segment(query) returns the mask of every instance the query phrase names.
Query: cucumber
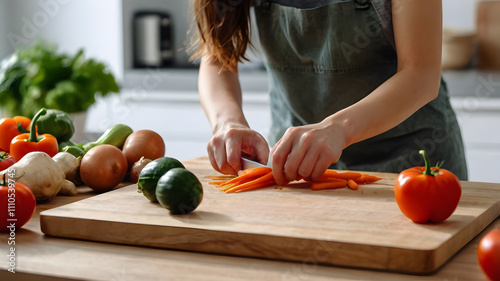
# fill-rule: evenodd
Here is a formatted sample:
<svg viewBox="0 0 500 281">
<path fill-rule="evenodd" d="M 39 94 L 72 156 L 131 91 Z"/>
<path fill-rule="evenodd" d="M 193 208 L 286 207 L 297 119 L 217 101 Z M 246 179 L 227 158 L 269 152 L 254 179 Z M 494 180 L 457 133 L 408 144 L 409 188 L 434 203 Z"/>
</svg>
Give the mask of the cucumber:
<svg viewBox="0 0 500 281">
<path fill-rule="evenodd" d="M 120 149 L 122 149 L 126 139 L 133 131 L 129 126 L 122 124 L 116 124 L 109 128 L 94 142 L 89 142 L 84 145 L 84 151 L 86 152 L 92 148 L 98 145 L 103 144 L 109 144 L 117 147 Z"/>
<path fill-rule="evenodd" d="M 146 165 L 140 172 L 137 184 L 138 188 L 138 192 L 142 193 L 147 198 L 152 202 L 158 202 L 155 194 L 157 185 L 159 179 L 170 170 L 174 168 L 185 168 L 183 164 L 175 158 L 167 157 L 164 157 L 154 160 Z"/>
<path fill-rule="evenodd" d="M 202 185 L 196 176 L 190 170 L 179 168 L 173 168 L 160 178 L 157 184 L 156 191 L 156 196 L 161 206 L 169 210 L 171 214 L 176 214 L 180 215 L 189 214 L 197 208 L 201 202 L 203 197 L 203 192 Z"/>
</svg>

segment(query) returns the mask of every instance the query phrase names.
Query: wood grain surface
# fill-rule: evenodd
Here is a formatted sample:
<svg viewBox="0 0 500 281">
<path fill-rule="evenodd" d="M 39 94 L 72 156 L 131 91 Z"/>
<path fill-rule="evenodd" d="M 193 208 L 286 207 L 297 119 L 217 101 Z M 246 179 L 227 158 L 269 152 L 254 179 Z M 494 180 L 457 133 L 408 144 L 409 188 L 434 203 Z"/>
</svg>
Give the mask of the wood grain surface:
<svg viewBox="0 0 500 281">
<path fill-rule="evenodd" d="M 372 173 L 385 178 L 379 182 L 361 186 L 359 190 L 340 189 L 323 191 L 312 191 L 303 184 L 295 184 L 289 187 L 277 187 L 236 194 L 226 194 L 209 185 L 205 176 L 217 174 L 210 166 L 206 157 L 184 162 L 186 167 L 197 175 L 204 187 L 204 198 L 197 210 L 190 215 L 174 216 L 157 204 L 150 203 L 142 194 L 138 193 L 135 184 L 70 204 L 42 212 L 40 216 L 41 231 L 48 235 L 96 241 L 161 248 L 165 248 L 299 262 L 303 264 L 323 264 L 420 274 L 428 274 L 435 271 L 496 218 L 500 215 L 500 184 L 466 182 L 462 183 L 463 193 L 458 208 L 450 218 L 441 224 L 414 224 L 401 213 L 394 199 L 393 186 L 396 174 Z"/>
</svg>

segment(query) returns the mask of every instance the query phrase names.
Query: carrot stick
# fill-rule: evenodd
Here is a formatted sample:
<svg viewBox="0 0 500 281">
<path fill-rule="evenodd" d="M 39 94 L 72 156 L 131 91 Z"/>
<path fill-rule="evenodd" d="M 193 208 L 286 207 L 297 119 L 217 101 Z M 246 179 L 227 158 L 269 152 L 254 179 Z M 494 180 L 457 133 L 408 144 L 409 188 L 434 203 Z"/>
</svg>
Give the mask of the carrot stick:
<svg viewBox="0 0 500 281">
<path fill-rule="evenodd" d="M 270 181 L 271 179 L 275 180 L 274 179 L 272 172 L 272 171 L 264 175 L 257 178 L 241 184 L 234 186 L 233 186 L 228 189 L 223 189 L 226 193 L 233 192 L 237 191 L 237 190 L 246 188 L 263 182 Z"/>
<path fill-rule="evenodd" d="M 353 179 L 349 179 L 347 182 L 347 186 L 351 189 L 353 190 L 357 190 L 359 186 L 358 185 Z"/>
<path fill-rule="evenodd" d="M 268 173 L 273 170 L 269 167 L 260 167 L 256 168 L 253 168 L 244 170 L 240 175 L 228 181 L 225 185 L 232 184 L 239 184 L 245 181 L 251 180 L 259 177 Z"/>
<path fill-rule="evenodd" d="M 347 183 L 347 181 L 342 179 L 340 179 L 336 180 L 327 182 L 311 182 L 311 189 L 314 190 L 319 190 L 332 189 L 346 187 Z"/>
<path fill-rule="evenodd" d="M 382 178 L 367 174 L 363 174 L 361 177 L 354 179 L 353 179 L 356 183 L 361 184 L 367 184 L 375 182 L 382 179 Z"/>
<path fill-rule="evenodd" d="M 319 178 L 320 179 L 313 181 L 316 182 L 329 182 L 339 180 L 344 180 L 346 179 L 336 178 L 338 177 L 333 177 L 329 175 L 324 175 Z"/>
<path fill-rule="evenodd" d="M 243 170 L 240 171 L 238 175 L 239 176 L 244 176 L 244 175 L 256 173 L 264 171 L 270 171 L 271 168 L 269 167 L 257 167 L 255 168 L 251 168 Z"/>
<path fill-rule="evenodd" d="M 216 185 L 220 186 L 225 184 L 228 181 L 226 180 L 215 180 L 213 181 L 209 181 L 208 184 L 212 185 Z"/>
<path fill-rule="evenodd" d="M 367 183 L 371 183 L 381 180 L 382 178 L 372 175 L 365 175 L 366 177 L 365 182 Z"/>
<path fill-rule="evenodd" d="M 345 180 L 354 179 L 359 177 L 363 175 L 361 173 L 349 171 L 345 172 L 338 172 L 334 170 L 326 170 L 323 176 L 332 177 Z"/>
<path fill-rule="evenodd" d="M 236 190 L 235 192 L 243 192 L 258 189 L 260 188 L 272 186 L 277 184 L 273 178 L 272 180 L 270 180 L 255 184 L 251 186 L 241 189 Z"/>
<path fill-rule="evenodd" d="M 224 175 L 222 176 L 206 176 L 205 178 L 209 179 L 218 180 L 226 180 L 231 179 L 236 177 L 232 175 Z"/>
</svg>

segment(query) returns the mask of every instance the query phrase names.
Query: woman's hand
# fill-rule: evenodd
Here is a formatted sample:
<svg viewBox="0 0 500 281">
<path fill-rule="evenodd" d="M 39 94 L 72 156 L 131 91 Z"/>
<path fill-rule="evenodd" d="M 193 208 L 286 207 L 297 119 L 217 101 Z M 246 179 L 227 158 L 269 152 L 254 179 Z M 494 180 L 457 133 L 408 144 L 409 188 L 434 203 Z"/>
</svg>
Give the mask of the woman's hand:
<svg viewBox="0 0 500 281">
<path fill-rule="evenodd" d="M 210 162 L 214 169 L 224 174 L 231 174 L 236 175 L 238 171 L 242 169 L 241 162 L 241 158 L 242 152 L 256 157 L 261 164 L 266 164 L 269 156 L 269 147 L 265 139 L 258 133 L 245 126 L 239 125 L 234 125 L 227 128 L 221 129 L 216 132 L 208 144 L 207 149 Z"/>
<path fill-rule="evenodd" d="M 272 150 L 272 165 L 274 177 L 278 185 L 283 185 L 290 181 L 296 180 L 301 178 L 313 180 L 317 180 L 326 170 L 331 164 L 338 161 L 346 144 L 344 133 L 341 124 L 326 120 L 320 123 L 289 128 L 284 135 Z"/>
</svg>

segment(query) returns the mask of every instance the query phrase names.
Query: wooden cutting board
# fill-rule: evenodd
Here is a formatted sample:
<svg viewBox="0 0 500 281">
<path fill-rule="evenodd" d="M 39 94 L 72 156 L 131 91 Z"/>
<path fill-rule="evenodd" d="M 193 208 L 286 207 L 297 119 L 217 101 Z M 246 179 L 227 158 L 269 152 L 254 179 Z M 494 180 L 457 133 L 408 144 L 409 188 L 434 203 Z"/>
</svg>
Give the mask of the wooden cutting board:
<svg viewBox="0 0 500 281">
<path fill-rule="evenodd" d="M 225 194 L 209 184 L 205 176 L 217 175 L 205 157 L 184 162 L 186 168 L 195 173 L 203 184 L 204 198 L 197 210 L 189 215 L 172 215 L 158 204 L 151 203 L 138 191 L 135 184 L 40 213 L 41 229 L 47 235 L 88 240 L 144 246 L 293 261 L 309 265 L 323 264 L 392 271 L 416 274 L 427 274 L 435 271 L 489 224 L 500 215 L 500 184 L 462 182 L 463 194 L 457 209 L 449 219 L 440 224 L 414 224 L 401 213 L 394 199 L 393 186 L 397 174 L 371 173 L 385 178 L 374 184 L 360 186 L 356 191 L 345 188 L 325 191 L 312 191 L 303 184 L 296 184 L 291 187 L 272 187 L 249 192 Z"/>
</svg>

